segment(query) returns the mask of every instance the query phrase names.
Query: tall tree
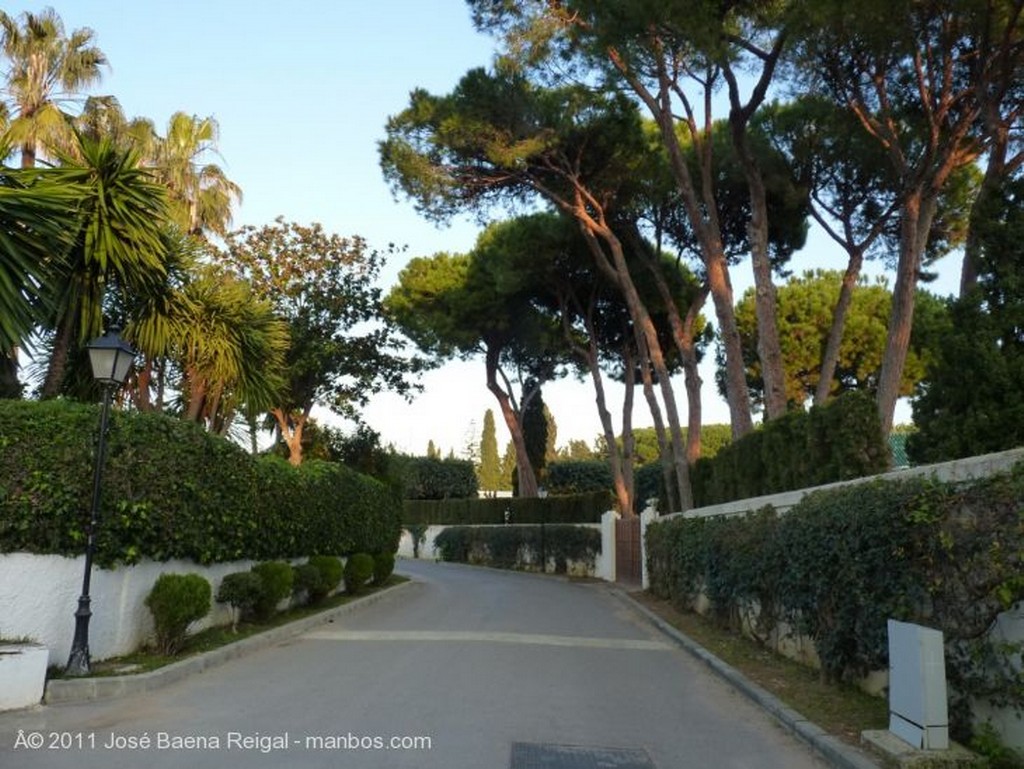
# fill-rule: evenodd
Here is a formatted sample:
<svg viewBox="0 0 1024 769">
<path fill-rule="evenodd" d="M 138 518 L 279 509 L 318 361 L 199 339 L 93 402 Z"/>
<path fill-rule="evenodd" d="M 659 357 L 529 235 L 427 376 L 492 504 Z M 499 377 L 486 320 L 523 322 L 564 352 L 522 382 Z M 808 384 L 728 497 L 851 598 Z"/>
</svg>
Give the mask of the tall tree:
<svg viewBox="0 0 1024 769">
<path fill-rule="evenodd" d="M 640 345 L 645 344 L 671 428 L 672 455 L 681 499 L 692 499 L 676 402 L 658 332 L 630 274 L 626 250 L 614 227 L 614 210 L 633 177 L 634 164 L 645 148 L 636 107 L 621 95 L 596 94 L 580 85 L 548 90 L 530 83 L 513 72 L 501 70 L 489 73 L 481 69 L 469 72 L 450 95 L 437 97 L 419 89 L 412 94 L 410 107 L 387 122 L 388 137 L 381 145 L 381 159 L 385 175 L 395 188 L 414 198 L 422 212 L 443 219 L 459 210 L 472 209 L 482 212 L 496 202 L 518 203 L 539 196 L 577 223 L 598 268 L 614 282 L 624 297 Z"/>
<path fill-rule="evenodd" d="M 290 462 L 301 464 L 302 431 L 315 404 L 326 407 L 351 418 L 372 394 L 386 389 L 406 394 L 414 387 L 409 378 L 420 364 L 402 355 L 394 332 L 383 320 L 380 289 L 375 286 L 386 254 L 370 249 L 361 237 L 346 238 L 325 232 L 320 224 L 302 225 L 278 218 L 274 224 L 261 227 L 247 226 L 227 236 L 228 254 L 221 260 L 252 286 L 255 296 L 270 304 L 289 327 L 290 344 L 286 358 L 287 385 L 268 408 L 279 434 L 291 450 Z"/>
<path fill-rule="evenodd" d="M 415 258 L 400 273 L 398 283 L 387 296 L 386 303 L 390 316 L 419 348 L 439 361 L 456 356 L 465 359 L 483 356 L 487 387 L 496 399 L 515 448 L 520 497 L 537 496 L 537 480 L 529 460 L 523 433 L 523 408 L 538 386 L 556 376 L 559 358 L 554 343 L 556 336 L 549 319 L 532 307 L 528 296 L 514 289 L 510 290 L 507 272 L 496 260 L 478 258 L 478 252 L 486 245 L 488 232 L 478 239 L 477 249 L 467 255 L 438 254 L 431 258 Z"/>
<path fill-rule="evenodd" d="M 0 11 L 0 45 L 8 65 L 5 73 L 6 89 L 14 108 L 5 139 L 20 148 L 23 167 L 34 167 L 40 146 L 50 146 L 69 135 L 69 125 L 60 105 L 74 99 L 86 88 L 100 80 L 102 67 L 108 63 L 101 49 L 92 45 L 93 30 L 81 27 L 66 36 L 62 20 L 51 8 L 37 14 L 26 12 L 21 15 L 21 24 L 6 12 Z"/>
<path fill-rule="evenodd" d="M 494 415 L 492 409 L 487 409 L 485 413 L 479 451 L 480 459 L 478 472 L 480 489 L 487 496 L 494 496 L 501 487 L 501 463 L 498 451 Z"/>
<path fill-rule="evenodd" d="M 883 433 L 889 433 L 907 356 L 913 322 L 915 291 L 941 191 L 956 170 L 974 162 L 983 152 L 987 141 L 978 129 L 981 113 L 973 73 L 979 58 L 997 55 L 996 51 L 980 51 L 971 35 L 975 13 L 983 3 L 922 3 L 911 0 L 869 0 L 853 8 L 842 2 L 823 2 L 803 7 L 808 19 L 800 36 L 807 87 L 820 91 L 849 108 L 863 128 L 883 149 L 899 189 L 899 251 L 886 350 L 879 381 L 877 402 Z"/>
<path fill-rule="evenodd" d="M 792 278 L 778 289 L 779 327 L 782 333 L 787 398 L 793 407 L 801 408 L 818 392 L 821 373 L 821 356 L 832 325 L 835 299 L 842 289 L 844 276 L 841 272 L 818 270 Z M 862 278 L 852 296 L 844 335 L 828 390 L 830 398 L 851 390 L 864 389 L 874 392 L 877 387 L 885 347 L 886 327 L 892 300 L 892 292 L 881 282 L 869 283 Z M 900 390 L 901 395 L 911 395 L 915 384 L 924 377 L 926 365 L 934 354 L 935 327 L 946 322 L 943 302 L 928 294 L 919 291 L 914 331 Z M 752 289 L 746 293 L 737 306 L 737 318 L 747 355 L 750 390 L 755 398 L 763 391 L 756 349 L 757 326 Z"/>
<path fill-rule="evenodd" d="M 165 136 L 155 138 L 152 161 L 156 177 L 169 188 L 173 219 L 184 231 L 194 235 L 226 235 L 232 219 L 232 205 L 242 200 L 242 189 L 229 178 L 221 167 L 207 158 L 211 155 L 216 156 L 220 128 L 212 116 L 203 118 L 178 111 L 169 118 Z"/>
<path fill-rule="evenodd" d="M 52 286 L 53 313 L 50 323 L 54 338 L 50 360 L 41 389 L 41 398 L 52 398 L 60 393 L 70 350 L 102 332 L 105 293 L 109 283 L 120 293 L 145 292 L 163 279 L 165 272 L 163 243 L 161 237 L 166 221 L 166 193 L 139 166 L 139 156 L 133 149 L 119 149 L 108 138 L 97 141 L 79 135 L 80 165 L 70 160 L 62 167 L 38 171 L 46 177 L 81 191 L 75 207 L 77 214 L 70 247 L 55 268 L 58 275 Z"/>
<path fill-rule="evenodd" d="M 758 295 L 758 316 L 764 327 L 760 353 L 769 383 L 767 417 L 772 418 L 786 410 L 781 384 L 782 362 L 774 326 L 774 293 L 769 256 L 767 193 L 761 166 L 748 138 L 751 119 L 764 100 L 779 63 L 787 36 L 783 16 L 789 4 L 698 3 L 664 4 L 638 2 L 611 4 L 590 0 L 523 0 L 500 4 L 471 0 L 475 20 L 482 28 L 504 34 L 507 55 L 522 66 L 563 68 L 566 61 L 605 75 L 615 89 L 624 83 L 648 110 L 658 126 L 681 197 L 681 205 L 697 239 L 727 356 L 729 408 L 736 436 L 749 432 L 753 425 L 744 383 L 742 356 L 733 313 L 733 296 L 714 181 L 713 120 L 714 95 L 722 91 L 728 96 L 730 136 L 748 187 L 750 252 Z M 696 174 L 686 160 L 683 143 L 693 143 L 698 161 Z M 744 95 L 742 85 L 751 82 L 754 86 Z"/>
<path fill-rule="evenodd" d="M 1024 443 L 1024 406 L 1018 395 L 1024 386 L 1024 186 L 1021 177 L 1005 182 L 998 192 L 988 191 L 983 206 L 975 211 L 977 280 L 971 290 L 952 304 L 951 318 L 935 358 L 913 399 L 914 422 L 920 430 L 908 439 L 908 453 L 917 462 L 935 462 L 1012 448 Z"/>
<path fill-rule="evenodd" d="M 245 405 L 257 412 L 269 410 L 279 399 L 279 394 L 284 385 L 285 353 L 288 348 L 288 325 L 275 314 L 273 304 L 257 295 L 251 284 L 217 267 L 206 267 L 184 287 L 175 323 L 178 332 L 172 345 L 172 352 L 184 376 L 178 387 L 181 394 L 183 418 L 204 425 L 209 431 L 226 434 L 236 413 Z"/>
</svg>

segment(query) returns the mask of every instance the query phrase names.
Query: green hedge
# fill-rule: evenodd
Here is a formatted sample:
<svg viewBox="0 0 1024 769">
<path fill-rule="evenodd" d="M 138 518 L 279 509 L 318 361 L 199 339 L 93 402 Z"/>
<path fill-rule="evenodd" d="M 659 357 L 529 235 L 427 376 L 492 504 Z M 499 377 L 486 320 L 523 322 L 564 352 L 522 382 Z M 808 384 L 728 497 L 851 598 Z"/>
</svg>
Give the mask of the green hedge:
<svg viewBox="0 0 1024 769">
<path fill-rule="evenodd" d="M 601 551 L 601 534 L 599 530 L 580 526 L 555 524 L 543 526 L 503 526 L 489 527 L 455 526 L 447 528 L 438 535 L 435 542 L 443 560 L 486 565 L 500 568 L 535 569 L 542 552 L 546 560 L 555 559 L 555 573 L 567 573 L 568 561 L 583 562 L 592 570 L 597 556 Z"/>
<path fill-rule="evenodd" d="M 610 490 L 614 484 L 607 460 L 560 460 L 549 462 L 546 466 L 547 475 L 546 487 L 550 495 L 571 495 Z"/>
<path fill-rule="evenodd" d="M 698 460 L 691 474 L 695 503 L 698 507 L 883 473 L 888 468 L 889 451 L 881 432 L 874 400 L 867 392 L 848 392 L 824 407 L 813 407 L 807 412 L 794 412 L 766 423 L 763 427 L 721 448 L 714 458 Z"/>
<path fill-rule="evenodd" d="M 968 728 L 967 701 L 972 696 L 1024 710 L 1024 685 L 1007 661 L 1021 652 L 1021 644 L 1000 654 L 984 637 L 997 615 L 1024 598 L 1024 464 L 1007 474 L 959 486 L 923 480 L 874 482 L 811 494 L 780 518 L 769 508 L 746 516 L 693 519 L 676 518 L 652 524 L 647 531 L 648 563 L 652 592 L 685 608 L 693 608 L 698 592 L 707 596 L 712 616 L 737 629 L 743 619 L 764 639 L 781 620 L 814 640 L 826 678 L 844 679 L 887 666 L 887 619 L 891 617 L 935 627 L 944 633 L 954 716 L 961 738 Z"/>
<path fill-rule="evenodd" d="M 585 494 L 540 498 L 485 498 L 437 501 L 417 500 L 405 500 L 402 520 L 405 525 L 478 525 L 548 523 L 599 523 L 604 512 L 612 509 L 613 503 L 609 490 Z"/>
<path fill-rule="evenodd" d="M 179 558 L 206 564 L 240 559 L 269 560 L 324 553 L 342 555 L 358 551 L 395 552 L 401 531 L 401 500 L 383 484 L 336 464 L 310 461 L 295 469 L 279 458 L 254 458 L 239 447 L 192 424 L 158 414 L 113 413 L 111 419 L 96 547 L 97 564 L 134 563 L 145 557 L 160 561 Z M 75 556 L 83 551 L 89 512 L 95 439 L 99 420 L 98 407 L 63 402 L 0 401 L 0 552 L 21 551 Z"/>
<path fill-rule="evenodd" d="M 472 462 L 453 458 L 441 459 L 430 457 L 416 457 L 400 456 L 393 459 L 396 474 L 402 479 L 405 499 L 427 499 L 432 500 L 468 498 L 475 497 L 478 491 L 478 479 Z"/>
</svg>

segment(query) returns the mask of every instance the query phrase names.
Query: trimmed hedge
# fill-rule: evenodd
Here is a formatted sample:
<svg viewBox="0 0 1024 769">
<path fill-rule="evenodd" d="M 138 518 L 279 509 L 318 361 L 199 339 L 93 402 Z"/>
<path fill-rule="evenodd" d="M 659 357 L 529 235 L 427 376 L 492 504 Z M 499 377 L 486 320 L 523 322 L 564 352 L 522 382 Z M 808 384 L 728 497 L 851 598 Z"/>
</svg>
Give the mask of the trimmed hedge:
<svg viewBox="0 0 1024 769">
<path fill-rule="evenodd" d="M 500 526 L 490 527 L 456 526 L 447 528 L 438 535 L 435 542 L 443 560 L 486 565 L 499 568 L 538 570 L 537 562 L 543 553 L 546 560 L 555 559 L 555 573 L 567 573 L 568 561 L 583 562 L 593 569 L 597 555 L 601 552 L 601 534 L 598 530 L 579 526 L 554 524 L 542 526 Z M 541 569 L 546 572 L 546 562 Z"/>
<path fill-rule="evenodd" d="M 546 488 L 551 495 L 575 495 L 610 490 L 614 484 L 607 460 L 560 460 L 549 462 L 546 466 Z"/>
<path fill-rule="evenodd" d="M 888 446 L 881 433 L 874 399 L 867 392 L 853 391 L 845 394 L 823 407 L 813 407 L 807 412 L 792 412 L 769 422 L 759 429 L 721 448 L 714 458 L 698 460 L 691 473 L 695 503 L 698 507 L 867 476 L 883 472 L 888 468 L 889 458 Z"/>
<path fill-rule="evenodd" d="M 205 564 L 243 559 L 266 560 L 321 554 L 342 555 L 358 551 L 395 552 L 401 532 L 401 501 L 382 483 L 333 463 L 310 461 L 297 468 L 275 457 L 254 458 L 238 446 L 186 422 L 159 414 L 129 414 L 114 412 L 111 417 L 95 558 L 102 567 L 150 558 L 159 562 L 179 558 Z M 82 552 L 89 515 L 95 439 L 99 421 L 98 407 L 58 401 L 0 401 L 0 552 L 19 551 L 77 556 Z"/>
<path fill-rule="evenodd" d="M 952 718 L 961 739 L 969 729 L 968 703 L 972 696 L 1024 712 L 1024 688 L 1010 661 L 1024 649 L 1023 643 L 1007 644 L 1000 652 L 985 636 L 997 616 L 1024 598 L 1024 467 L 1022 463 L 1009 473 L 966 484 L 946 484 L 927 480 L 879 481 L 812 493 L 782 517 L 769 508 L 746 516 L 693 519 L 676 518 L 652 524 L 647 531 L 648 563 L 652 592 L 686 609 L 693 609 L 698 594 L 706 595 L 712 616 L 738 630 L 742 621 L 763 639 L 782 621 L 814 641 L 826 679 L 845 679 L 887 667 L 887 619 L 891 617 L 935 627 L 944 633 Z"/>
<path fill-rule="evenodd" d="M 604 512 L 612 509 L 613 501 L 610 492 L 606 490 L 587 494 L 540 498 L 482 498 L 459 500 L 429 501 L 425 500 L 406 500 L 403 509 L 403 522 L 407 527 L 411 525 L 469 525 L 549 523 L 599 523 Z"/>
<path fill-rule="evenodd" d="M 409 499 L 429 499 L 433 500 L 467 498 L 475 497 L 478 491 L 478 479 L 472 462 L 453 458 L 441 459 L 430 457 L 397 457 L 394 462 L 404 485 L 404 498 Z"/>
</svg>

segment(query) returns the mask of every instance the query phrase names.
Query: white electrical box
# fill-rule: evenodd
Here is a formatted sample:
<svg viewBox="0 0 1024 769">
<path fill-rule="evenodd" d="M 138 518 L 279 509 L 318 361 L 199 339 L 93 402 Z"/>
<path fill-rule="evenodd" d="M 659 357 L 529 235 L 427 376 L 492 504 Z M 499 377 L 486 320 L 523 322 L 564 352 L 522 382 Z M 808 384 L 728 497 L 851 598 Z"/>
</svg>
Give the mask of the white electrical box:
<svg viewBox="0 0 1024 769">
<path fill-rule="evenodd" d="M 916 748 L 938 750 L 949 748 L 948 708 L 942 632 L 933 629 L 889 619 L 888 624 L 888 639 L 890 666 L 889 697 L 890 715 L 889 731 Z"/>
</svg>

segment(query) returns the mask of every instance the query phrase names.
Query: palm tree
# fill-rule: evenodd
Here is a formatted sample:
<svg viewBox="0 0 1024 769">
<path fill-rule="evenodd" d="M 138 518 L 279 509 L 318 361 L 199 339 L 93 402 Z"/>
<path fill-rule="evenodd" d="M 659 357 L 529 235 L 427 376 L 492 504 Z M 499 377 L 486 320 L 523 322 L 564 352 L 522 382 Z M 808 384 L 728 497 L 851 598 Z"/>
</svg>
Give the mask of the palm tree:
<svg viewBox="0 0 1024 769">
<path fill-rule="evenodd" d="M 103 305 L 107 284 L 120 291 L 145 293 L 160 283 L 166 273 L 164 244 L 161 239 L 166 220 L 166 192 L 140 164 L 137 150 L 119 148 L 108 138 L 97 140 L 78 134 L 80 164 L 68 158 L 65 166 L 38 171 L 39 176 L 80 191 L 76 207 L 77 217 L 70 246 L 64 258 L 54 264 L 56 276 L 51 294 L 53 310 L 49 325 L 55 333 L 50 361 L 41 391 L 42 398 L 55 397 L 61 390 L 70 349 L 100 333 L 103 326 Z"/>
<path fill-rule="evenodd" d="M 40 14 L 22 13 L 22 26 L 6 12 L 0 11 L 0 48 L 9 65 L 6 74 L 6 93 L 15 111 L 6 134 L 7 141 L 21 148 L 22 167 L 34 167 L 39 146 L 50 146 L 68 135 L 67 121 L 59 105 L 73 98 L 85 88 L 99 81 L 102 67 L 108 63 L 101 49 L 91 45 L 94 32 L 88 28 L 77 29 L 66 37 L 62 20 L 52 9 L 45 9 Z"/>
<path fill-rule="evenodd" d="M 212 117 L 202 118 L 177 111 L 169 120 L 166 136 L 158 138 L 152 161 L 157 178 L 169 188 L 173 219 L 186 233 L 202 236 L 209 232 L 224 236 L 231 225 L 231 206 L 242 199 L 241 188 L 227 177 L 222 168 L 214 163 L 203 163 L 204 155 L 217 153 L 219 126 Z"/>
<path fill-rule="evenodd" d="M 283 386 L 284 357 L 288 346 L 288 326 L 274 312 L 271 303 L 254 297 L 250 284 L 209 266 L 184 288 L 175 304 L 175 338 L 171 347 L 183 374 L 181 386 L 184 419 L 203 423 L 212 431 L 225 433 L 240 405 L 255 413 L 268 410 L 276 401 Z"/>
<path fill-rule="evenodd" d="M 11 349 L 20 345 L 31 331 L 45 316 L 44 294 L 53 277 L 50 268 L 51 254 L 64 252 L 68 245 L 67 233 L 74 225 L 73 208 L 77 201 L 77 191 L 72 187 L 57 185 L 16 170 L 0 169 L 0 349 Z"/>
</svg>

